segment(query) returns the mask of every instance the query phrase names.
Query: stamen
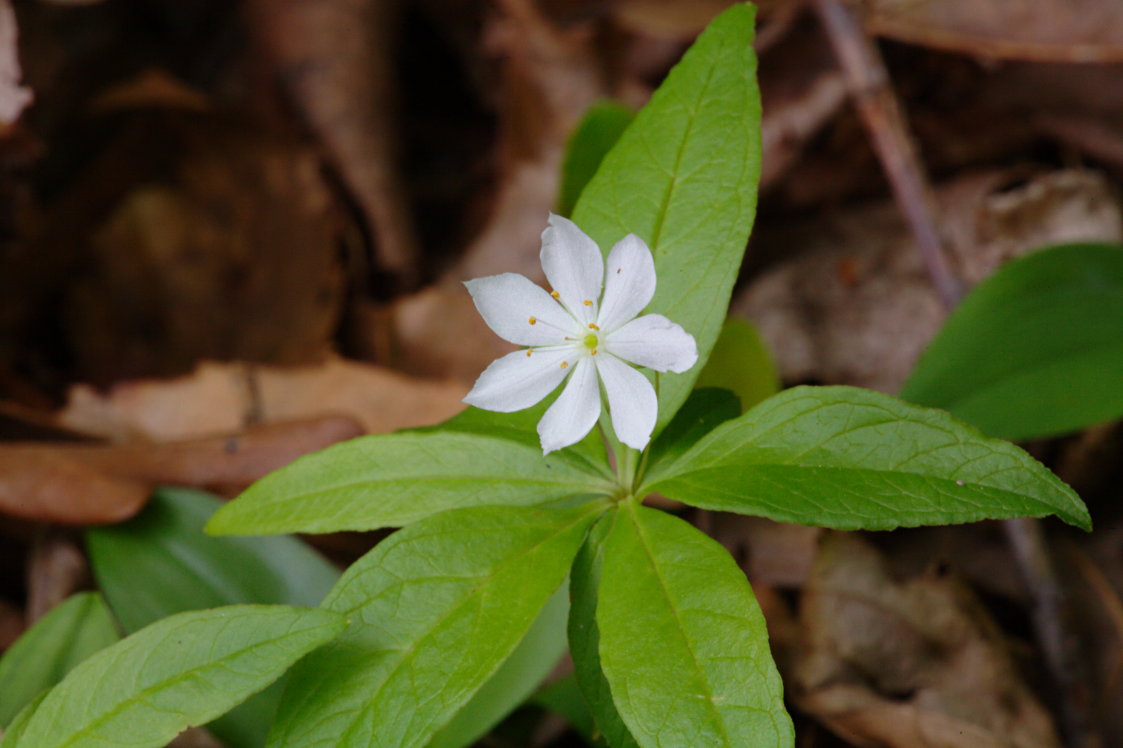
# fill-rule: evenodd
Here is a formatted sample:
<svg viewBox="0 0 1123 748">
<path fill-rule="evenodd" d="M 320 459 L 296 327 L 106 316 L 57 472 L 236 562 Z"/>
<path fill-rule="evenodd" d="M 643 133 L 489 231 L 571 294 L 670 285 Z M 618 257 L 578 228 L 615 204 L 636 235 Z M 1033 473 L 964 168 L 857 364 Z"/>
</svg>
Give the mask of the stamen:
<svg viewBox="0 0 1123 748">
<path fill-rule="evenodd" d="M 537 323 L 537 319 L 533 316 L 530 316 L 528 321 L 530 325 L 534 325 Z"/>
<path fill-rule="evenodd" d="M 560 369 L 564 369 L 568 367 L 568 362 L 564 361 L 563 360 L 560 364 Z"/>
<path fill-rule="evenodd" d="M 551 291 L 550 294 L 554 299 L 558 299 L 561 295 L 556 291 Z"/>
<path fill-rule="evenodd" d="M 593 323 L 588 324 L 589 329 L 596 330 L 600 330 L 599 326 Z"/>
<path fill-rule="evenodd" d="M 531 356 L 532 352 L 532 350 L 531 349 L 527 349 L 526 352 L 526 356 L 529 357 Z"/>
<path fill-rule="evenodd" d="M 621 268 L 617 268 L 615 272 L 617 273 L 615 274 L 620 274 L 621 272 Z"/>
<path fill-rule="evenodd" d="M 593 301 L 591 300 L 587 300 L 587 299 L 583 301 L 584 306 L 588 307 L 593 305 Z"/>
<path fill-rule="evenodd" d="M 590 355 L 595 355 L 597 354 L 597 350 L 596 348 L 592 348 L 590 353 L 592 354 Z"/>
</svg>

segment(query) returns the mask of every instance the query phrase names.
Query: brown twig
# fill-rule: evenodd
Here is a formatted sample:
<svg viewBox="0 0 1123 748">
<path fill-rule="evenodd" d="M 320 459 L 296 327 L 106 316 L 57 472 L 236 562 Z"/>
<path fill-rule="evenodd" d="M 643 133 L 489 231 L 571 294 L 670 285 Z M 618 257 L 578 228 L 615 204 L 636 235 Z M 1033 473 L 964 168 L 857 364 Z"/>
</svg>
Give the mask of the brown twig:
<svg viewBox="0 0 1123 748">
<path fill-rule="evenodd" d="M 961 284 L 952 272 L 945 258 L 941 239 L 936 227 L 935 199 L 910 136 L 897 97 L 889 85 L 885 65 L 869 37 L 863 33 L 851 12 L 838 0 L 816 0 L 815 6 L 842 69 L 850 91 L 888 178 L 895 198 L 909 225 L 933 285 L 945 305 L 950 308 L 957 303 L 962 293 Z"/>
<path fill-rule="evenodd" d="M 950 310 L 961 299 L 963 288 L 946 261 L 937 222 L 934 196 L 909 132 L 898 99 L 889 84 L 888 72 L 873 41 L 863 32 L 853 14 L 840 0 L 814 0 L 816 8 L 876 152 L 890 182 L 894 197 L 912 232 L 931 282 L 944 305 Z M 1069 746 L 1089 746 L 1091 736 L 1086 701 L 1079 698 L 1083 687 L 1077 655 L 1065 623 L 1065 597 L 1039 522 L 1030 518 L 1004 522 L 1004 530 L 1033 599 L 1033 625 L 1050 671 L 1059 691 L 1059 713 Z"/>
</svg>

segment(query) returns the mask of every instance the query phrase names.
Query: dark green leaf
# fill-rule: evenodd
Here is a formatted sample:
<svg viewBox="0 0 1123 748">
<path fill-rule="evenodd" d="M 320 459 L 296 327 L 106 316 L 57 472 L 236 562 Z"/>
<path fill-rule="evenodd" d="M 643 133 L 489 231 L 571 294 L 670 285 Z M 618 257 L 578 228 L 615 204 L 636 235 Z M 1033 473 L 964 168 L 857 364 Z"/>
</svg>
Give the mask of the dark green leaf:
<svg viewBox="0 0 1123 748">
<path fill-rule="evenodd" d="M 353 624 L 344 636 L 305 659 L 292 671 L 269 745 L 302 748 L 334 746 L 424 746 L 491 676 L 516 647 L 552 593 L 561 585 L 588 526 L 604 508 L 596 505 L 565 510 L 501 507 L 477 507 L 438 514 L 393 534 L 353 565 L 323 604 L 348 616 Z"/>
<path fill-rule="evenodd" d="M 649 458 L 653 465 L 662 460 L 670 460 L 682 454 L 704 436 L 722 423 L 738 416 L 742 412 L 739 398 L 729 390 L 714 388 L 695 389 L 669 424 L 651 444 Z"/>
<path fill-rule="evenodd" d="M 1075 492 L 1015 445 L 987 437 L 941 411 L 919 407 L 876 392 L 848 387 L 798 387 L 776 395 L 742 416 L 719 426 L 680 458 L 655 465 L 642 491 L 658 493 L 699 507 L 768 517 L 774 520 L 845 529 L 891 529 L 895 527 L 967 522 L 990 518 L 1039 517 L 1055 514 L 1068 523 L 1090 530 L 1088 511 Z"/>
<path fill-rule="evenodd" d="M 595 728 L 594 721 L 574 674 L 570 674 L 543 688 L 532 700 L 532 702 L 561 716 L 583 737 L 588 741 L 593 741 Z"/>
<path fill-rule="evenodd" d="M 614 486 L 608 473 L 593 473 L 584 457 L 566 450 L 543 457 L 540 446 L 472 432 L 435 431 L 426 433 L 407 432 L 361 437 L 304 457 L 262 479 L 214 515 L 206 531 L 217 534 L 265 534 L 285 532 L 318 533 L 403 526 L 446 510 L 485 505 L 528 506 L 567 500 L 572 497 L 611 493 Z"/>
<path fill-rule="evenodd" d="M 49 612 L 8 648 L 0 659 L 0 725 L 8 725 L 20 710 L 35 699 L 37 695 L 59 682 L 70 670 L 95 652 L 114 643 L 120 638 L 108 609 L 98 593 L 81 593 L 72 596 Z"/>
<path fill-rule="evenodd" d="M 741 413 L 780 391 L 780 382 L 775 363 L 767 346 L 754 326 L 742 319 L 730 317 L 725 322 L 708 360 L 697 379 L 696 388 L 711 387 L 724 388 L 734 393 L 740 399 Z"/>
<path fill-rule="evenodd" d="M 574 209 L 574 219 L 606 252 L 629 232 L 641 236 L 653 250 L 659 284 L 648 311 L 663 314 L 695 336 L 703 362 L 718 337 L 754 218 L 760 167 L 760 108 L 753 43 L 754 10 L 749 5 L 735 5 L 715 19 L 676 66 L 604 160 Z M 702 366 L 696 366 L 689 373 L 659 375 L 659 432 L 687 397 Z"/>
<path fill-rule="evenodd" d="M 764 618 L 741 570 L 722 546 L 683 521 L 659 511 L 629 503 L 620 508 L 619 517 L 603 543 L 596 618 L 600 636 L 600 658 L 616 707 L 638 744 L 646 748 L 677 748 L 684 746 L 787 748 L 794 745 L 794 729 L 784 708 L 782 683 L 771 657 Z"/>
<path fill-rule="evenodd" d="M 604 157 L 615 144 L 636 115 L 632 110 L 618 103 L 607 101 L 596 104 L 588 110 L 569 140 L 562 170 L 562 176 L 558 207 L 558 213 L 564 216 L 570 216 L 582 191 L 595 174 Z"/>
<path fill-rule="evenodd" d="M 184 613 L 160 621 L 89 657 L 48 693 L 32 714 L 16 744 L 5 739 L 5 748 L 121 748 L 160 748 L 186 727 L 206 723 L 279 677 L 296 659 L 339 634 L 347 626 L 343 617 L 330 611 L 279 606 L 236 606 Z"/>
<path fill-rule="evenodd" d="M 590 532 L 575 560 L 571 576 L 571 602 L 569 628 L 569 638 L 576 679 L 597 727 L 597 736 L 612 748 L 630 748 L 637 745 L 617 711 L 601 667 L 600 654 L 600 640 L 596 616 L 598 592 L 601 586 L 601 573 L 605 539 L 619 520 L 619 512 L 614 510 L 602 517 Z"/>
<path fill-rule="evenodd" d="M 87 544 L 94 573 L 111 606 L 126 631 L 133 632 L 174 613 L 244 603 L 317 606 L 341 575 L 336 569 L 302 541 L 291 537 L 249 538 L 216 538 L 205 535 L 202 527 L 223 502 L 205 493 L 188 489 L 161 488 L 137 517 L 121 525 L 90 528 L 87 532 Z M 264 743 L 281 697 L 281 684 L 275 684 L 224 715 L 210 729 L 232 748 L 257 748 Z"/>
<path fill-rule="evenodd" d="M 996 437 L 1018 440 L 1057 435 L 1123 416 L 1123 275 L 1123 245 L 1075 245 L 1044 250 L 1006 264 L 972 291 L 953 313 L 927 349 L 903 389 L 902 398 L 919 404 L 942 408 Z"/>
</svg>

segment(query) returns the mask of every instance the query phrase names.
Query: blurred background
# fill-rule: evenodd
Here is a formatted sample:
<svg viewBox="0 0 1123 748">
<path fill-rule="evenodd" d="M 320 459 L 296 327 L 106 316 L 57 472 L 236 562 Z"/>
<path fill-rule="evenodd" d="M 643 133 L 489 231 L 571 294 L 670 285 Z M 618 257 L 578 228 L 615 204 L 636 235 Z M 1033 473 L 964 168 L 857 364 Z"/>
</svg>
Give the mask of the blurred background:
<svg viewBox="0 0 1123 748">
<path fill-rule="evenodd" d="M 539 238 L 549 211 L 565 211 L 560 189 L 567 143 L 591 106 L 608 101 L 637 110 L 724 0 L 17 0 L 0 3 L 0 354 L 0 647 L 90 578 L 74 526 L 121 521 L 137 511 L 153 483 L 179 483 L 228 493 L 305 452 L 357 434 L 435 423 L 454 414 L 476 375 L 506 347 L 481 323 L 459 281 L 506 270 L 538 277 Z M 825 0 L 761 0 L 757 42 L 764 109 L 764 165 L 758 217 L 731 312 L 759 328 L 785 384 L 849 384 L 896 393 L 956 297 L 1011 258 L 1057 243 L 1123 241 L 1123 5 L 1114 0 L 869 0 L 856 7 Z M 1082 494 L 1098 523 L 1095 535 L 1078 537 L 1048 524 L 1048 539 L 1068 604 L 1060 629 L 1069 654 L 1051 665 L 1048 642 L 1030 623 L 1042 579 L 1026 576 L 997 524 L 849 536 L 725 515 L 694 518 L 738 554 L 765 609 L 803 746 L 1123 746 L 1123 530 L 1119 510 L 1123 431 L 1111 423 L 1028 447 Z M 480 745 L 580 745 L 562 718 L 534 706 Z M 351 561 L 378 537 L 341 534 L 316 541 L 337 562 Z M 844 577 L 865 602 L 841 616 L 829 590 Z M 58 448 L 61 441 L 114 446 L 78 460 Z M 917 245 L 945 259 L 935 275 Z M 231 433 L 248 441 L 231 451 Z"/>
</svg>

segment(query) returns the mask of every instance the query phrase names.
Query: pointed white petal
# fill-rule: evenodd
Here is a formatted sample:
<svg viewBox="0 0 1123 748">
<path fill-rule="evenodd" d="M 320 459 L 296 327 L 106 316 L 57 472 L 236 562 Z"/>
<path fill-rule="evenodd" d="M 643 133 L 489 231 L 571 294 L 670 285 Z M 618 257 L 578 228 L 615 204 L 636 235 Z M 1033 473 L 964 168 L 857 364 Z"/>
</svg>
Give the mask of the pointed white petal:
<svg viewBox="0 0 1123 748">
<path fill-rule="evenodd" d="M 561 300 L 583 326 L 596 321 L 596 308 L 600 298 L 604 271 L 603 258 L 597 245 L 571 221 L 563 217 L 551 214 L 549 218 L 549 225 L 542 235 L 541 263 L 546 276 L 553 289 L 559 294 Z"/>
<path fill-rule="evenodd" d="M 557 387 L 569 372 L 560 364 L 567 360 L 571 366 L 580 354 L 573 346 L 533 349 L 528 357 L 527 351 L 516 351 L 495 360 L 481 373 L 472 389 L 463 401 L 479 408 L 500 412 L 512 412 L 526 408 L 539 402 Z"/>
<path fill-rule="evenodd" d="M 679 373 L 689 370 L 696 362 L 698 357 L 696 343 L 693 337 L 677 324 L 658 314 L 649 314 L 635 319 L 604 337 L 603 347 L 613 354 L 636 365 L 648 367 L 660 372 L 669 371 Z"/>
<path fill-rule="evenodd" d="M 514 273 L 506 273 L 467 281 L 464 284 L 471 295 L 477 309 L 490 328 L 503 339 L 516 344 L 529 346 L 562 344 L 566 335 L 572 335 L 579 326 L 565 310 L 544 290 L 525 277 Z"/>
<path fill-rule="evenodd" d="M 619 439 L 628 446 L 641 451 L 650 440 L 656 420 L 658 408 L 657 396 L 652 386 L 642 374 L 611 354 L 603 353 L 594 357 L 601 380 L 604 384 L 614 431 Z"/>
<path fill-rule="evenodd" d="M 603 331 L 610 332 L 638 315 L 650 302 L 656 287 L 656 276 L 654 262 L 651 252 L 641 238 L 634 234 L 629 234 L 614 246 L 607 259 L 604 294 L 597 323 Z"/>
<path fill-rule="evenodd" d="M 600 395 L 596 369 L 589 356 L 581 358 L 561 395 L 547 410 L 537 427 L 544 454 L 560 449 L 578 442 L 592 429 L 600 415 Z"/>
</svg>

